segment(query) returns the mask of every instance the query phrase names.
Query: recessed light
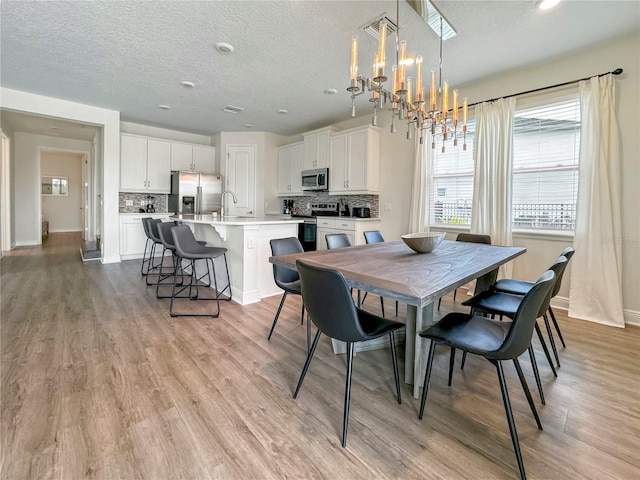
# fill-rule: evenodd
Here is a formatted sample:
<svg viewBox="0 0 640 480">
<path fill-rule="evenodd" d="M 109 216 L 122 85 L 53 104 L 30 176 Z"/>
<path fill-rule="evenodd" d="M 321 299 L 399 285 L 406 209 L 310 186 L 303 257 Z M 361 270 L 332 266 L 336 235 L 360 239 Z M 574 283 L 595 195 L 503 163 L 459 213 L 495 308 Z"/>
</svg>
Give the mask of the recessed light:
<svg viewBox="0 0 640 480">
<path fill-rule="evenodd" d="M 248 123 L 244 125 L 244 127 L 249 128 L 253 128 L 253 125 L 249 123 Z"/>
<path fill-rule="evenodd" d="M 278 113 L 283 114 L 287 114 L 288 112 L 288 110 L 286 109 L 280 109 L 279 108 Z"/>
<path fill-rule="evenodd" d="M 215 47 L 218 52 L 226 54 L 234 52 L 234 47 L 231 45 L 227 43 L 221 42 L 215 44 Z"/>
<path fill-rule="evenodd" d="M 182 80 L 181 85 L 187 88 L 191 88 L 195 87 L 195 84 L 193 82 L 187 81 L 183 81 Z"/>
<path fill-rule="evenodd" d="M 158 104 L 158 108 L 165 110 L 169 110 L 172 108 L 169 106 L 164 104 L 160 104 L 159 106 Z"/>
<path fill-rule="evenodd" d="M 547 10 L 552 8 L 556 6 L 562 0 L 539 0 L 535 3 L 537 3 L 537 8 L 541 10 Z"/>
<path fill-rule="evenodd" d="M 337 89 L 334 88 L 324 89 L 324 93 L 328 95 L 333 95 L 337 94 Z"/>
</svg>

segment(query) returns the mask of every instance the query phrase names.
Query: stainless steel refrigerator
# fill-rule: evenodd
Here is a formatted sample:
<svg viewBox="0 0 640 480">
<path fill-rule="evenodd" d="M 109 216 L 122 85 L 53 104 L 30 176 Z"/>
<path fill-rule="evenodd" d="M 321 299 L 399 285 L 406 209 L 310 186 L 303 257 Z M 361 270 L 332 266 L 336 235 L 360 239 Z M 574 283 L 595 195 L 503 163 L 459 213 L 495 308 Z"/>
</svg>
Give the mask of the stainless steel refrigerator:
<svg viewBox="0 0 640 480">
<path fill-rule="evenodd" d="M 222 182 L 222 176 L 217 174 L 210 174 L 181 171 L 174 171 L 171 175 L 171 193 L 168 199 L 168 207 L 170 212 L 174 212 L 178 214 L 209 214 L 215 211 L 220 211 L 221 206 Z"/>
</svg>

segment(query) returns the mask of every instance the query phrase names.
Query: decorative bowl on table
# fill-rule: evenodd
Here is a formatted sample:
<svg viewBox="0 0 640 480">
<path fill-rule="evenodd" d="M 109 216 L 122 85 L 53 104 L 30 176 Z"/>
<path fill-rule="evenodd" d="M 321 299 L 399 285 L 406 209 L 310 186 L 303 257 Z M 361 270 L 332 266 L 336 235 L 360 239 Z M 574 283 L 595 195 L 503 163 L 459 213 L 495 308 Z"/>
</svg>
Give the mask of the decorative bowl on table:
<svg viewBox="0 0 640 480">
<path fill-rule="evenodd" d="M 402 235 L 401 237 L 405 244 L 417 253 L 428 253 L 434 250 L 441 242 L 445 236 L 445 232 L 422 232 L 420 233 L 413 233 Z"/>
</svg>

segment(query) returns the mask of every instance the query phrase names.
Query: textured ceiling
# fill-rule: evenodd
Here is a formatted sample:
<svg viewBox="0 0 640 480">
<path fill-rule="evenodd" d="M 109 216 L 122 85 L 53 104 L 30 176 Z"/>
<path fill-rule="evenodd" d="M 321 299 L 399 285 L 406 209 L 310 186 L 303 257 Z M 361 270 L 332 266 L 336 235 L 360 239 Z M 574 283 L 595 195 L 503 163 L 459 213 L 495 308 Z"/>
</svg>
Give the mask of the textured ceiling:
<svg viewBox="0 0 640 480">
<path fill-rule="evenodd" d="M 351 103 L 347 93 L 350 37 L 363 25 L 384 12 L 396 19 L 396 1 L 153 1 L 4 1 L 0 2 L 1 40 L 1 86 L 121 111 L 122 120 L 208 135 L 222 131 L 244 131 L 247 123 L 254 125 L 251 130 L 293 135 L 348 118 Z M 558 57 L 640 30 L 640 1 L 565 1 L 549 12 L 536 11 L 535 1 L 436 1 L 434 2 L 459 34 L 444 43 L 444 76 L 455 86 L 496 73 Z M 423 54 L 426 68 L 437 66 L 439 42 L 435 34 L 404 1 L 400 2 L 400 37 L 407 40 L 409 54 Z M 368 76 L 376 44 L 375 40 L 360 31 L 360 68 Z M 223 41 L 235 46 L 235 53 L 226 55 L 215 51 L 214 44 Z M 222 112 L 228 104 L 246 109 L 237 115 Z M 179 85 L 184 79 L 197 84 L 192 90 Z M 395 58 L 393 42 L 389 41 L 387 58 Z M 326 88 L 336 88 L 339 94 L 330 96 L 323 93 Z M 158 104 L 170 105 L 172 110 L 159 110 Z M 278 114 L 278 109 L 288 109 L 288 115 Z"/>
</svg>

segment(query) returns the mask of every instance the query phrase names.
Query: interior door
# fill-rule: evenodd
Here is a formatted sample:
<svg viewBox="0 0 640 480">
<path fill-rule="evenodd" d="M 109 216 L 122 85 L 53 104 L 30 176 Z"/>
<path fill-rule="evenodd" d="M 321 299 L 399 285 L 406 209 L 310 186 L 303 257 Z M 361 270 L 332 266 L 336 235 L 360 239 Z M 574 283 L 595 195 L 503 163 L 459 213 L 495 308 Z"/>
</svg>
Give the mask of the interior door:
<svg viewBox="0 0 640 480">
<path fill-rule="evenodd" d="M 227 145 L 227 156 L 225 172 L 225 190 L 231 190 L 236 196 L 238 202 L 234 203 L 230 195 L 225 195 L 224 202 L 226 215 L 237 215 L 242 216 L 249 215 L 253 215 L 255 211 L 255 177 L 256 145 Z"/>
</svg>

